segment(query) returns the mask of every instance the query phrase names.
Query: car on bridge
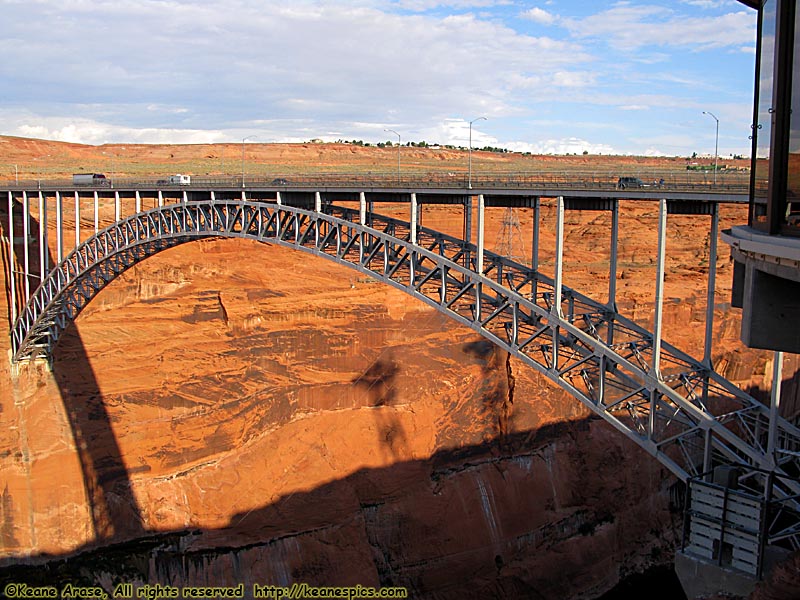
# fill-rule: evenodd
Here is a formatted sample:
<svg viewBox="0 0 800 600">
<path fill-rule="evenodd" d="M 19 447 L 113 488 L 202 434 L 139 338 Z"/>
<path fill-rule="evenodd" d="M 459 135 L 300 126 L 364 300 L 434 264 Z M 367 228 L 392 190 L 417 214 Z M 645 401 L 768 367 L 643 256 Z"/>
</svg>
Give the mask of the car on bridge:
<svg viewBox="0 0 800 600">
<path fill-rule="evenodd" d="M 617 189 L 638 188 L 649 187 L 649 185 L 645 183 L 640 179 L 636 177 L 630 177 L 626 176 L 624 177 L 619 177 L 617 184 Z"/>
<path fill-rule="evenodd" d="M 288 185 L 288 180 L 284 178 L 276 178 L 271 181 L 271 185 Z"/>
</svg>

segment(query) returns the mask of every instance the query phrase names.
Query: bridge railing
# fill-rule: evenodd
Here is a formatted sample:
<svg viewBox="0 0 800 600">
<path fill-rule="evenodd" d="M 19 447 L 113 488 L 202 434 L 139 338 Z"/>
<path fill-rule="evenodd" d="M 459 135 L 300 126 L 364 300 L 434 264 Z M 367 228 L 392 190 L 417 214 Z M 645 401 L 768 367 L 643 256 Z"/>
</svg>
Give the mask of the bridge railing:
<svg viewBox="0 0 800 600">
<path fill-rule="evenodd" d="M 466 189 L 471 182 L 472 188 L 501 189 L 535 189 L 548 188 L 608 191 L 618 189 L 666 189 L 674 191 L 699 191 L 745 193 L 749 189 L 750 173 L 739 171 L 717 171 L 716 178 L 712 171 L 680 171 L 660 169 L 621 169 L 610 171 L 586 170 L 499 171 L 472 173 L 471 178 L 466 171 L 422 171 L 393 172 L 383 171 L 298 173 L 290 172 L 249 173 L 233 175 L 192 175 L 192 184 L 184 185 L 167 183 L 163 175 L 142 177 L 112 177 L 95 186 L 75 186 L 70 178 L 26 180 L 18 183 L 9 180 L 5 185 L 8 189 L 69 188 L 103 189 L 116 188 L 139 189 L 168 188 L 183 189 L 215 187 L 224 188 L 258 187 L 282 189 L 303 188 L 417 188 Z M 631 178 L 639 182 L 621 181 L 621 178 Z"/>
</svg>

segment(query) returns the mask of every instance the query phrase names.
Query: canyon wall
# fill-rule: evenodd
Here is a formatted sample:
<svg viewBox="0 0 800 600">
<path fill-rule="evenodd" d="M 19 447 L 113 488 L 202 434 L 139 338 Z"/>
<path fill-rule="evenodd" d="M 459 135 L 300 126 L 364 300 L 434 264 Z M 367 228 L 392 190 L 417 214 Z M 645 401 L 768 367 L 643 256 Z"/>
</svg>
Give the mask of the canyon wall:
<svg viewBox="0 0 800 600">
<path fill-rule="evenodd" d="M 473 597 L 596 598 L 629 574 L 669 562 L 682 529 L 678 483 L 658 462 L 571 397 L 470 330 L 395 289 L 318 257 L 243 240 L 204 240 L 169 249 L 130 269 L 95 297 L 60 341 L 52 365 L 24 365 L 13 375 L 7 361 L 0 361 L 0 485 L 3 490 L 1 564 L 17 566 L 102 548 L 89 557 L 96 580 L 158 581 L 175 585 L 306 582 L 318 585 L 402 585 L 415 597 L 439 599 Z M 695 356 L 702 357 L 709 238 L 707 218 L 670 218 L 664 337 Z M 631 202 L 622 211 L 618 302 L 623 313 L 647 326 L 653 314 L 656 204 Z M 738 341 L 738 313 L 729 309 L 731 268 L 724 247 L 720 251 L 715 320 L 715 362 L 723 375 L 759 394 L 769 387 L 771 354 L 744 349 Z M 610 214 L 568 212 L 565 284 L 606 301 Z M 424 207 L 423 225 L 460 235 L 460 209 Z M 542 211 L 542 271 L 552 272 L 554 210 L 548 204 Z M 530 213 L 519 211 L 523 261 L 530 257 Z M 487 227 L 487 246 L 500 235 L 503 209 L 495 209 Z M 745 208 L 723 208 L 723 227 L 745 221 Z M 796 387 L 788 386 L 787 411 L 796 405 Z M 797 369 L 791 356 L 784 375 L 791 377 Z M 382 211 L 402 215 L 400 206 Z"/>
</svg>

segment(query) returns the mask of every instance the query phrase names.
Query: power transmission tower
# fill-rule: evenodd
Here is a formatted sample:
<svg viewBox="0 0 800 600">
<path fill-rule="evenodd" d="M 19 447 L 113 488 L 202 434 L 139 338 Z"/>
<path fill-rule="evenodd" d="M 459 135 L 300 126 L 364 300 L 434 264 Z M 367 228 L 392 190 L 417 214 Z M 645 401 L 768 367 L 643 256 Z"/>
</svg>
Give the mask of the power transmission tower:
<svg viewBox="0 0 800 600">
<path fill-rule="evenodd" d="M 516 208 L 507 207 L 504 213 L 502 221 L 502 227 L 498 235 L 495 245 L 495 252 L 500 255 L 520 263 L 524 261 L 523 243 L 518 212 Z"/>
</svg>

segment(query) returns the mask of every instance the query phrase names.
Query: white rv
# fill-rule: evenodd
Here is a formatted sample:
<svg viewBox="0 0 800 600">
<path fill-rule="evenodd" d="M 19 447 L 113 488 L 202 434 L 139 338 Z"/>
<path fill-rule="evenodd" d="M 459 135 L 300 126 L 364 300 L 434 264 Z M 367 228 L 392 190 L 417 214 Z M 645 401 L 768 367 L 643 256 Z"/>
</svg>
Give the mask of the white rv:
<svg viewBox="0 0 800 600">
<path fill-rule="evenodd" d="M 191 185 L 191 176 L 187 175 L 176 174 L 168 177 L 168 183 L 172 185 Z"/>
</svg>

